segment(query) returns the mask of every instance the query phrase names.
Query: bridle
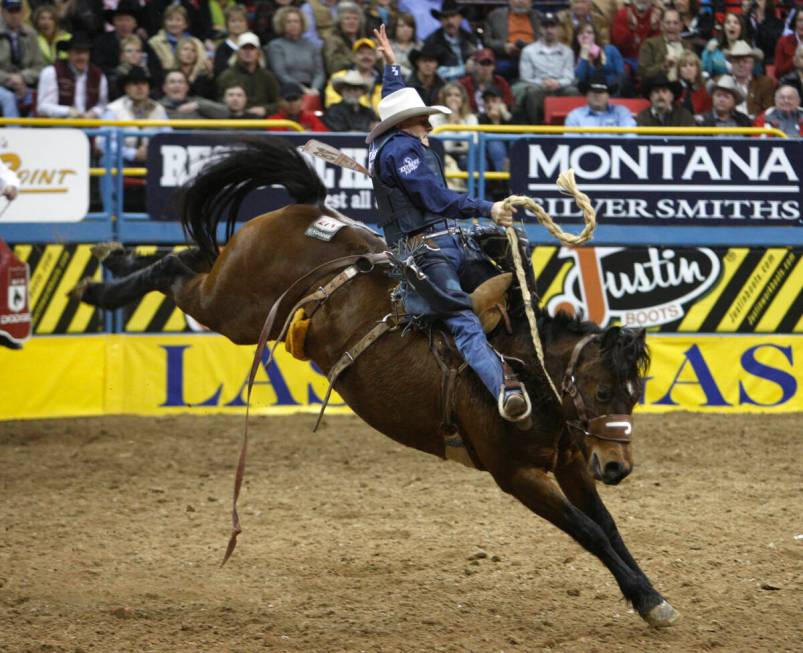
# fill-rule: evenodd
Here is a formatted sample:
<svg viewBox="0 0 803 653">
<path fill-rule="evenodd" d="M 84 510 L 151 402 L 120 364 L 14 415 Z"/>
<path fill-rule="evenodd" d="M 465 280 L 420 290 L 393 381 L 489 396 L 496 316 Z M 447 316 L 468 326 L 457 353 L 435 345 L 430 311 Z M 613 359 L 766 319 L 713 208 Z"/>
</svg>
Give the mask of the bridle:
<svg viewBox="0 0 803 653">
<path fill-rule="evenodd" d="M 582 394 L 576 384 L 575 370 L 582 351 L 586 345 L 600 335 L 593 333 L 585 336 L 577 342 L 573 350 L 561 384 L 561 391 L 564 398 L 567 394 L 571 399 L 577 414 L 577 419 L 565 421 L 567 427 L 581 433 L 586 437 L 592 437 L 600 440 L 627 444 L 631 442 L 631 435 L 633 427 L 632 416 L 628 414 L 609 414 L 590 418 Z"/>
</svg>

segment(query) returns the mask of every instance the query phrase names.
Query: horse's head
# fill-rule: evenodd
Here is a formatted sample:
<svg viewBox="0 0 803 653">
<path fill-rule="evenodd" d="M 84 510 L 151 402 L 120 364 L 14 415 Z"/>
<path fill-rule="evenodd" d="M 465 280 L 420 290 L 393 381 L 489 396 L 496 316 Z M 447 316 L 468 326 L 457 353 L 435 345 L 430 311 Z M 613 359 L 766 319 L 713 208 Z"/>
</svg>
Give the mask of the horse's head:
<svg viewBox="0 0 803 653">
<path fill-rule="evenodd" d="M 603 331 L 587 333 L 574 341 L 560 388 L 566 424 L 570 437 L 584 454 L 592 475 L 607 484 L 617 484 L 632 471 L 633 459 L 631 446 L 632 420 L 631 413 L 640 396 L 641 380 L 650 363 L 643 330 L 636 331 L 626 328 L 610 327 Z"/>
</svg>

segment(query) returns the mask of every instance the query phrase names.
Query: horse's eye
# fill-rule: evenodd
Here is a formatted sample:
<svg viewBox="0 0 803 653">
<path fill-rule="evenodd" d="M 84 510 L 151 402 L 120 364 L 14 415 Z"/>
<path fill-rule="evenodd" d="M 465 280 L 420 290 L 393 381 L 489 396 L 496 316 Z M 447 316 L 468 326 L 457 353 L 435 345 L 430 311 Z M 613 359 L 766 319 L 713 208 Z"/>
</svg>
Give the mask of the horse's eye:
<svg viewBox="0 0 803 653">
<path fill-rule="evenodd" d="M 597 390 L 596 396 L 596 400 L 601 403 L 608 403 L 611 399 L 611 395 L 610 391 L 606 388 L 601 388 Z"/>
</svg>

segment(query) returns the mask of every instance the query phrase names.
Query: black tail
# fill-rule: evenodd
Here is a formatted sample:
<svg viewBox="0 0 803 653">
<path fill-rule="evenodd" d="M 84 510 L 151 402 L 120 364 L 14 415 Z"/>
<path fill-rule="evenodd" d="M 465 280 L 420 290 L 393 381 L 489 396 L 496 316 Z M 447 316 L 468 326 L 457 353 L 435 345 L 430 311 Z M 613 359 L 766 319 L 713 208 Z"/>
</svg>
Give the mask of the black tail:
<svg viewBox="0 0 803 653">
<path fill-rule="evenodd" d="M 247 141 L 208 166 L 185 187 L 181 207 L 181 222 L 186 233 L 198 246 L 203 253 L 212 263 L 219 253 L 217 238 L 217 227 L 222 218 L 226 218 L 226 241 L 234 234 L 238 212 L 243 201 L 248 194 L 257 188 L 276 184 L 283 185 L 294 200 L 301 204 L 322 204 L 327 194 L 325 186 L 315 171 L 295 148 L 284 140 L 273 138 Z"/>
</svg>

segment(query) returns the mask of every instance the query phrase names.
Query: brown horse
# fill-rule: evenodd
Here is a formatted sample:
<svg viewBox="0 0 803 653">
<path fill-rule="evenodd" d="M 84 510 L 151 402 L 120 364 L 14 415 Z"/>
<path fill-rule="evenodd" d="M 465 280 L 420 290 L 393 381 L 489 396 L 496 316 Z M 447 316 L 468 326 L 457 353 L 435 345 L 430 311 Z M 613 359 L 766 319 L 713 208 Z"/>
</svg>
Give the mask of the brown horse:
<svg viewBox="0 0 803 653">
<path fill-rule="evenodd" d="M 596 490 L 595 479 L 615 485 L 631 471 L 630 418 L 649 360 L 643 333 L 616 327 L 605 329 L 563 315 L 538 317 L 548 373 L 556 380 L 563 379 L 561 403 L 547 387 L 536 358 L 521 299 L 510 293 L 510 332 L 501 325 L 488 336 L 496 350 L 523 361 L 519 374 L 533 399 L 533 424 L 526 432 L 501 419 L 489 394 L 469 369 L 457 375 L 451 390 L 454 422 L 480 468 L 487 470 L 503 490 L 561 529 L 602 561 L 615 577 L 626 599 L 652 626 L 668 626 L 680 616 L 655 589 L 628 551 Z M 384 251 L 385 242 L 365 228 L 349 225 L 327 242 L 304 235 L 309 225 L 324 213 L 325 187 L 298 152 L 274 140 L 239 147 L 203 172 L 186 191 L 182 221 L 198 247 L 159 258 L 138 258 L 120 249 L 99 248 L 106 266 L 120 278 L 104 283 L 82 282 L 74 292 L 89 303 L 110 309 L 131 302 L 152 289 L 166 293 L 184 312 L 239 344 L 257 343 L 268 312 L 287 289 L 268 335 L 272 340 L 280 336 L 280 326 L 296 301 L 335 277 L 337 269 L 314 270 L 326 261 Z M 434 328 L 429 333 L 390 331 L 373 343 L 337 380 L 335 388 L 351 408 L 374 428 L 405 445 L 443 458 L 447 454 L 442 427 L 443 360 L 453 369 L 461 364 L 443 333 Z M 306 353 L 325 373 L 390 311 L 389 293 L 395 282 L 384 271 L 364 266 L 362 272 L 319 304 L 306 333 Z M 253 188 L 281 183 L 298 203 L 250 220 L 234 234 L 235 218 L 241 201 Z M 217 244 L 218 224 L 227 210 L 227 243 L 221 252 Z M 617 437 L 610 437 L 608 416 L 625 418 Z M 496 260 L 508 259 L 503 238 L 497 242 Z"/>
</svg>

